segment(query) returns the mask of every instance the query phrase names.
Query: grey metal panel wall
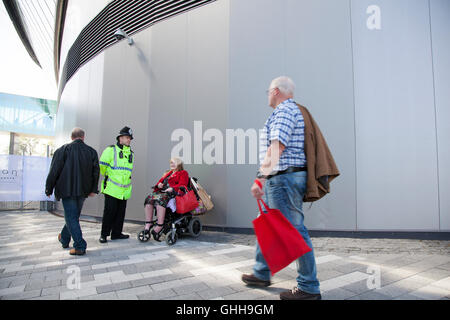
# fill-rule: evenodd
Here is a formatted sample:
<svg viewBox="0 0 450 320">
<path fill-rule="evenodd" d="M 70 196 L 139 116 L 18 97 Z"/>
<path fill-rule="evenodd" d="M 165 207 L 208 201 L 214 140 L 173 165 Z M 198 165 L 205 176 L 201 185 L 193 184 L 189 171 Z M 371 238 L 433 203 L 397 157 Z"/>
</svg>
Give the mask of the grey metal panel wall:
<svg viewBox="0 0 450 320">
<path fill-rule="evenodd" d="M 356 227 L 354 129 L 353 83 L 351 54 L 350 11 L 348 1 L 305 1 L 236 0 L 231 2 L 230 33 L 230 128 L 251 128 L 260 129 L 272 111 L 268 106 L 265 91 L 273 78 L 282 75 L 290 75 L 297 84 L 296 100 L 308 107 L 320 125 L 332 149 L 343 175 L 333 183 L 333 194 L 315 205 L 309 210 L 309 205 L 304 205 L 307 226 L 313 229 L 323 229 L 352 230 Z M 230 166 L 229 181 L 229 209 L 239 200 L 240 216 L 230 215 L 228 219 L 228 226 L 251 226 L 250 221 L 255 217 L 256 204 L 249 191 L 257 169 L 257 165 Z"/>
<path fill-rule="evenodd" d="M 432 36 L 434 71 L 437 127 L 439 170 L 440 215 L 440 227 L 441 231 L 450 230 L 450 199 L 448 196 L 450 193 L 450 168 L 448 164 L 450 163 L 450 150 L 449 146 L 450 134 L 450 90 L 450 23 L 450 1 L 446 0 L 431 0 L 430 12 Z"/>
<path fill-rule="evenodd" d="M 149 110 L 148 158 L 147 162 L 148 170 L 147 176 L 148 184 L 148 189 L 157 182 L 164 172 L 169 169 L 169 162 L 171 145 L 170 141 L 172 130 L 184 127 L 184 117 L 186 106 L 186 79 L 187 71 L 186 58 L 187 48 L 186 44 L 187 30 L 187 18 L 184 14 L 173 19 L 168 23 L 163 23 L 153 26 L 150 31 L 150 61 L 151 79 L 149 88 L 150 94 Z"/>
<path fill-rule="evenodd" d="M 269 87 L 271 79 L 285 72 L 284 41 L 281 36 L 285 31 L 283 24 L 272 22 L 283 21 L 285 13 L 284 1 L 258 0 L 230 0 L 230 99 L 228 116 L 230 129 L 253 129 L 260 130 L 272 111 L 268 104 L 265 92 Z M 251 227 L 251 221 L 256 217 L 257 207 L 255 199 L 250 195 L 250 188 L 259 165 L 236 165 L 228 165 L 228 204 L 227 225 L 231 227 Z"/>
<path fill-rule="evenodd" d="M 358 0 L 352 2 L 352 15 L 355 79 L 357 177 L 358 230 L 439 230 L 437 167 L 435 120 L 431 58 L 431 45 L 428 0 L 372 1 Z M 381 9 L 381 30 L 369 30 L 366 23 L 369 16 L 366 12 L 369 5 L 378 5 Z"/>
<path fill-rule="evenodd" d="M 304 204 L 305 218 L 306 225 L 311 229 L 344 230 L 356 230 L 356 205 L 355 138 L 352 51 L 350 13 L 349 0 L 321 0 L 317 1 L 301 0 L 288 0 L 286 20 L 287 45 L 286 52 L 288 73 L 292 76 L 297 85 L 297 101 L 308 108 L 319 125 L 329 145 L 341 174 L 332 184 L 332 192 L 310 208 L 310 204 Z"/>
<path fill-rule="evenodd" d="M 224 132 L 228 126 L 227 116 L 228 112 L 229 78 L 229 1 L 218 1 L 196 10 L 191 11 L 187 15 L 188 32 L 186 40 L 187 46 L 187 52 L 185 61 L 187 68 L 186 109 L 184 127 L 189 129 L 193 133 L 193 123 L 197 120 L 202 120 L 203 132 L 211 128 Z M 215 164 L 209 165 L 205 163 L 201 165 L 195 164 L 186 166 L 191 176 L 198 177 L 200 182 L 212 197 L 214 201 L 215 208 L 206 215 L 201 217 L 203 223 L 211 225 L 226 226 L 228 217 L 239 214 L 227 205 L 227 187 L 228 183 L 227 176 L 228 166 L 221 164 Z M 203 142 L 204 149 L 210 142 Z"/>
</svg>

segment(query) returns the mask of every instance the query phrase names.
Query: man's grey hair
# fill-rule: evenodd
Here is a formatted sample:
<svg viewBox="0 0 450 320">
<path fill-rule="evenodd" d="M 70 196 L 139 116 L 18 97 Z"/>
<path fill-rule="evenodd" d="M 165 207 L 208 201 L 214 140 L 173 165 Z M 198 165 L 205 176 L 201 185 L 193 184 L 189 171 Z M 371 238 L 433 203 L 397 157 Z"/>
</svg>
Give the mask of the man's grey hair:
<svg viewBox="0 0 450 320">
<path fill-rule="evenodd" d="M 78 127 L 77 127 L 72 130 L 71 137 L 72 139 L 83 138 L 85 137 L 85 131 L 82 129 Z"/>
<path fill-rule="evenodd" d="M 295 91 L 295 84 L 292 79 L 286 76 L 280 76 L 282 77 L 275 78 L 271 83 L 270 89 L 271 88 L 277 88 L 284 94 L 293 96 Z"/>
</svg>

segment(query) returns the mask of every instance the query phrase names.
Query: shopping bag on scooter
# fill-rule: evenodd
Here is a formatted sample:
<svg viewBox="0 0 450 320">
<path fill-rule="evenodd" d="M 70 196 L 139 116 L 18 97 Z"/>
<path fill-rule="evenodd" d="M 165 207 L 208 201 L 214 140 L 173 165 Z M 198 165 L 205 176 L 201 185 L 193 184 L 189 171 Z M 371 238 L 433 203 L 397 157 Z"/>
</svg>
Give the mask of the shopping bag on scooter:
<svg viewBox="0 0 450 320">
<path fill-rule="evenodd" d="M 260 214 L 253 222 L 255 233 L 262 253 L 270 269 L 272 275 L 286 267 L 294 261 L 312 250 L 306 243 L 300 233 L 278 209 L 270 209 L 262 199 L 258 199 L 258 203 Z M 263 212 L 260 202 L 265 206 L 267 213 Z"/>
<path fill-rule="evenodd" d="M 176 205 L 177 213 L 182 214 L 189 212 L 195 209 L 199 206 L 196 196 L 193 190 L 187 190 L 186 188 L 182 187 L 185 191 L 184 195 L 178 195 L 175 197 L 176 201 Z"/>
</svg>

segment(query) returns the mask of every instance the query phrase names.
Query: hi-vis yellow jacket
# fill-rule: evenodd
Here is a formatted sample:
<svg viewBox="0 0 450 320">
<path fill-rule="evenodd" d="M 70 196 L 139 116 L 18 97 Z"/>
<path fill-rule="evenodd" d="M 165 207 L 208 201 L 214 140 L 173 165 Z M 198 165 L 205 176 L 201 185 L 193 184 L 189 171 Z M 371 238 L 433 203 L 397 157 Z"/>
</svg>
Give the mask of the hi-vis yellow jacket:
<svg viewBox="0 0 450 320">
<path fill-rule="evenodd" d="M 105 177 L 101 186 L 101 192 L 121 200 L 128 200 L 131 196 L 132 189 L 131 178 L 134 160 L 133 151 L 127 146 L 122 146 L 122 149 L 117 145 L 113 145 L 106 148 L 103 152 L 99 161 L 100 167 L 100 173 Z"/>
</svg>

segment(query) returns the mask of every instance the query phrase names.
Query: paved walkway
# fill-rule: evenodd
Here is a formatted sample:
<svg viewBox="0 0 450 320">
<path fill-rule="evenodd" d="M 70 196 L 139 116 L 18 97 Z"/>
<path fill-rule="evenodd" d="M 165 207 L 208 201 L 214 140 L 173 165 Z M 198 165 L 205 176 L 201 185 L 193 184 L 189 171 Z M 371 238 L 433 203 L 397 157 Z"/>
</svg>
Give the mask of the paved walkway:
<svg viewBox="0 0 450 320">
<path fill-rule="evenodd" d="M 82 222 L 83 233 L 88 244 L 87 255 L 79 257 L 70 256 L 67 249 L 62 249 L 56 238 L 63 224 L 63 219 L 44 212 L 0 212 L 0 299 L 169 299 L 192 300 L 206 299 L 235 300 L 276 300 L 280 291 L 294 287 L 296 274 L 294 264 L 274 276 L 272 286 L 264 289 L 246 287 L 240 280 L 240 274 L 250 272 L 254 261 L 254 249 L 255 237 L 251 235 L 239 235 L 216 232 L 204 232 L 197 240 L 186 236 L 170 247 L 165 244 L 152 241 L 141 243 L 136 239 L 137 232 L 142 229 L 142 225 L 126 224 L 124 230 L 132 235 L 128 240 L 110 241 L 103 245 L 98 242 L 100 223 Z M 435 241 L 372 239 L 312 238 L 323 299 L 450 299 L 450 241 Z"/>
</svg>

